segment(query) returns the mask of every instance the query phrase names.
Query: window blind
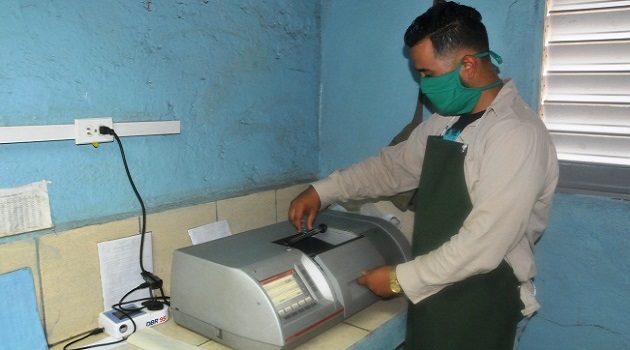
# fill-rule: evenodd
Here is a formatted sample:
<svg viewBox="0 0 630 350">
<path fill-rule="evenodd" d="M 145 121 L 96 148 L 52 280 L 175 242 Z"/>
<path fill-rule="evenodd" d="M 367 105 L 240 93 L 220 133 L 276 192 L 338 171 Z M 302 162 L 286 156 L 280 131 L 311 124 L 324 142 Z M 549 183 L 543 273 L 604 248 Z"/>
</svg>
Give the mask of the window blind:
<svg viewBox="0 0 630 350">
<path fill-rule="evenodd" d="M 600 165 L 630 169 L 630 0 L 548 0 L 545 22 L 545 45 L 543 51 L 543 67 L 540 111 L 545 122 L 552 135 L 561 162 L 569 162 L 584 166 Z M 621 180 L 624 186 L 628 186 L 628 180 Z M 608 181 L 604 178 L 595 181 Z"/>
<path fill-rule="evenodd" d="M 540 112 L 551 134 L 557 149 L 560 162 L 560 176 L 558 187 L 559 191 L 605 195 L 615 198 L 630 199 L 630 0 L 546 0 L 546 8 L 541 88 Z"/>
</svg>

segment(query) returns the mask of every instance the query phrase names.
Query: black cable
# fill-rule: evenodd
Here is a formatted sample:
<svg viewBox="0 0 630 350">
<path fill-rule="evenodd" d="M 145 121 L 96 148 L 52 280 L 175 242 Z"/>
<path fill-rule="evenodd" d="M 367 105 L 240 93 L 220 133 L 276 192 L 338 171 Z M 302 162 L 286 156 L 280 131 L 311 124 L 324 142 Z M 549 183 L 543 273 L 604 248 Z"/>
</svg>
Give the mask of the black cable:
<svg viewBox="0 0 630 350">
<path fill-rule="evenodd" d="M 143 201 L 136 187 L 131 175 L 126 159 L 123 146 L 119 137 L 112 128 L 104 126 L 100 126 L 98 131 L 102 134 L 112 135 L 116 141 L 119 147 L 124 167 L 131 186 L 140 204 L 142 213 L 141 230 L 141 236 L 139 262 L 142 276 L 145 282 L 139 285 L 128 292 L 121 298 L 118 304 L 112 305 L 112 309 L 117 310 L 130 320 L 133 326 L 133 330 L 130 334 L 136 333 L 137 326 L 133 318 L 128 312 L 140 311 L 145 307 L 150 310 L 161 310 L 164 306 L 170 304 L 165 295 L 162 287 L 163 281 L 157 276 L 151 272 L 147 271 L 144 267 L 143 261 L 144 251 L 144 242 L 146 234 L 146 209 Z M 150 297 L 129 302 L 125 302 L 125 299 L 134 292 L 145 288 L 149 288 Z M 127 309 L 123 306 L 137 301 L 142 301 L 143 307 L 138 308 L 134 305 L 134 309 Z M 158 301 L 157 297 L 153 294 L 153 289 L 160 289 L 163 302 Z"/>
<path fill-rule="evenodd" d="M 132 317 L 126 311 L 135 311 L 140 310 L 143 308 L 129 309 L 125 309 L 122 305 L 124 304 L 124 300 L 131 294 L 136 291 L 148 287 L 148 283 L 143 283 L 130 291 L 124 295 L 121 299 L 118 304 L 112 305 L 112 309 L 114 309 L 120 312 L 132 322 L 133 328 L 132 335 L 137 329 L 136 324 Z M 123 338 L 114 342 L 92 345 L 84 347 L 78 348 L 68 349 L 68 347 L 93 335 L 99 334 L 103 332 L 105 328 L 97 328 L 87 332 L 84 336 L 69 343 L 64 346 L 63 350 L 77 350 L 88 349 L 107 345 L 111 345 L 119 343 L 127 339 Z M 136 301 L 132 301 L 127 303 L 132 303 Z"/>
<path fill-rule="evenodd" d="M 119 303 L 112 306 L 117 306 L 122 307 L 122 305 L 132 303 L 138 300 L 126 302 L 124 300 L 130 295 L 134 292 L 148 287 L 148 283 L 143 283 L 128 292 L 120 299 Z M 137 311 L 141 309 L 142 308 L 138 308 L 134 309 L 125 309 L 125 311 Z M 150 298 L 144 298 L 139 300 L 149 299 L 147 300 L 153 299 L 152 297 Z"/>
<path fill-rule="evenodd" d="M 138 311 L 143 309 L 141 308 L 137 308 L 132 310 L 126 309 L 119 303 L 119 304 L 112 305 L 112 309 L 116 310 L 120 312 L 131 321 L 133 328 L 132 332 L 128 335 L 134 334 L 137 330 L 137 326 L 135 322 L 132 317 L 127 311 Z M 124 336 L 123 339 L 127 339 Z"/>
<path fill-rule="evenodd" d="M 124 302 L 123 305 L 126 304 L 130 304 L 151 300 L 151 298 L 146 297 L 144 298 L 136 299 Z M 127 311 L 134 311 L 139 310 L 145 308 L 143 307 L 139 308 L 133 309 L 124 309 Z M 170 296 L 166 296 L 162 298 L 170 299 Z M 117 303 L 119 304 L 113 304 L 117 306 L 122 304 L 121 303 Z"/>
<path fill-rule="evenodd" d="M 118 144 L 123 162 L 128 179 L 135 194 L 141 206 L 142 213 L 141 232 L 140 255 L 139 263 L 142 273 L 147 272 L 144 267 L 143 262 L 144 239 L 146 231 L 146 211 L 144 203 L 136 187 L 129 170 L 124 151 L 122 144 L 118 136 L 112 128 L 107 128 L 112 131 L 110 133 L 114 137 Z"/>
<path fill-rule="evenodd" d="M 144 241 L 146 233 L 146 211 L 144 203 L 139 193 L 131 176 L 122 144 L 118 136 L 113 129 L 105 126 L 100 126 L 98 131 L 102 134 L 107 134 L 112 135 L 118 144 L 125 169 L 128 178 L 132 188 L 141 206 L 142 212 L 141 236 L 139 264 L 140 263 L 141 274 L 144 280 L 149 283 L 149 288 L 154 289 L 158 289 L 162 287 L 163 281 L 157 276 L 151 272 L 147 271 L 144 267 L 143 261 Z"/>
<path fill-rule="evenodd" d="M 147 287 L 145 282 L 129 292 L 122 298 L 118 304 L 113 304 L 111 308 L 120 312 L 131 321 L 134 328 L 130 335 L 136 332 L 137 326 L 131 315 L 127 312 L 132 312 L 141 310 L 145 307 L 131 309 L 125 308 L 124 305 L 151 300 L 154 298 L 141 298 L 124 302 L 124 299 L 134 292 Z M 78 335 L 83 337 L 74 340 L 64 346 L 63 350 L 78 350 L 89 349 L 103 346 L 116 344 L 125 341 L 128 337 L 123 338 L 117 341 L 100 344 L 91 345 L 83 347 L 69 349 L 68 347 L 93 335 L 101 334 L 105 328 L 96 328 L 87 332 L 82 336 L 82 334 Z M 166 299 L 170 299 L 170 296 L 165 296 L 161 287 L 160 289 L 162 294 L 161 297 L 164 301 L 164 304 L 168 305 L 171 303 Z"/>
<path fill-rule="evenodd" d="M 165 295 L 164 291 L 162 287 L 159 288 L 160 290 L 163 302 L 165 305 L 170 306 L 170 301 L 166 299 L 169 298 L 170 300 L 170 297 L 165 296 Z"/>
<path fill-rule="evenodd" d="M 83 336 L 67 344 L 63 347 L 63 350 L 77 350 L 90 349 L 103 346 L 111 345 L 123 342 L 126 339 L 122 339 L 112 342 L 111 342 L 100 344 L 90 345 L 82 347 L 69 349 L 68 347 L 93 335 L 99 334 L 103 332 L 105 328 L 96 328 L 90 331 L 89 331 Z"/>
<path fill-rule="evenodd" d="M 122 297 L 118 304 L 112 305 L 112 309 L 116 310 L 120 312 L 132 322 L 133 328 L 132 332 L 130 334 L 134 334 L 137 330 L 137 326 L 133 318 L 128 312 L 132 312 L 139 311 L 145 308 L 151 310 L 150 306 L 139 307 L 135 307 L 132 309 L 126 309 L 123 305 L 129 304 L 133 304 L 137 302 L 142 302 L 143 306 L 145 301 L 156 302 L 157 298 L 154 297 L 151 288 L 150 291 L 151 297 L 138 299 L 125 302 L 124 300 L 135 291 L 146 288 L 148 283 L 145 282 L 130 291 Z M 166 305 L 170 304 L 166 299 L 170 297 L 165 296 L 163 291 L 160 286 L 160 291 L 161 291 L 163 300 Z M 159 304 L 164 307 L 162 303 Z"/>
</svg>

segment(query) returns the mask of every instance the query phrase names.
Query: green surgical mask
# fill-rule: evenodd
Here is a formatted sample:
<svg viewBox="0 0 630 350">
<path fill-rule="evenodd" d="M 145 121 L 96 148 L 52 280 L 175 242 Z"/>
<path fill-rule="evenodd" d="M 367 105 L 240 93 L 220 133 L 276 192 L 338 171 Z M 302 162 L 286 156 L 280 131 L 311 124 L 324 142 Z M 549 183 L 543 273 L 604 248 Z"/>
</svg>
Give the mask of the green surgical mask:
<svg viewBox="0 0 630 350">
<path fill-rule="evenodd" d="M 487 90 L 502 84 L 501 79 L 495 82 L 486 86 L 474 88 L 463 86 L 459 74 L 463 59 L 462 59 L 455 70 L 440 76 L 432 77 L 424 77 L 420 78 L 420 85 L 422 93 L 426 96 L 440 114 L 449 115 L 459 115 L 471 112 L 479 100 L 483 91 Z M 503 59 L 497 54 L 491 51 L 487 51 L 472 55 L 477 58 L 491 55 L 500 65 Z"/>
</svg>

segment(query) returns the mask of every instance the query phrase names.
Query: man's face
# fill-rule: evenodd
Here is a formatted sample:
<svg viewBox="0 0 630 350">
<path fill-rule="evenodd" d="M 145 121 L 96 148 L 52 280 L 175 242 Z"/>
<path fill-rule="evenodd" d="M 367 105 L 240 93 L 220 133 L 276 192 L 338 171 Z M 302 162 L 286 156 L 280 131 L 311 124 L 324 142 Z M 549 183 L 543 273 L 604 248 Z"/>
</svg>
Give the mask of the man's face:
<svg viewBox="0 0 630 350">
<path fill-rule="evenodd" d="M 453 59 L 435 57 L 432 42 L 427 38 L 414 45 L 410 50 L 410 58 L 413 66 L 422 77 L 436 77 L 453 71 L 457 66 L 457 62 Z"/>
</svg>

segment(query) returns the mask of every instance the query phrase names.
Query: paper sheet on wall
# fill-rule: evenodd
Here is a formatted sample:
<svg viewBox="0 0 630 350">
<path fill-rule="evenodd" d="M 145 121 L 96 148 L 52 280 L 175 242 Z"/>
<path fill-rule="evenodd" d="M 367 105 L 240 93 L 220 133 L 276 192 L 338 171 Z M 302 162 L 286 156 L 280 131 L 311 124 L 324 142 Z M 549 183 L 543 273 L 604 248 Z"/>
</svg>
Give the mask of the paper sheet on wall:
<svg viewBox="0 0 630 350">
<path fill-rule="evenodd" d="M 221 220 L 216 222 L 212 223 L 189 229 L 188 231 L 193 245 L 199 244 L 224 237 L 231 236 L 231 231 L 228 222 L 225 220 Z"/>
<path fill-rule="evenodd" d="M 0 237 L 34 231 L 53 227 L 52 222 L 47 185 L 49 181 L 42 181 L 17 187 L 0 189 Z"/>
<path fill-rule="evenodd" d="M 141 235 L 136 235 L 130 237 L 99 243 L 98 248 L 104 304 L 104 311 L 110 310 L 112 305 L 119 303 L 120 299 L 127 293 L 144 282 L 141 273 L 139 262 Z M 153 272 L 152 249 L 152 236 L 150 231 L 145 234 L 143 259 L 143 263 L 145 270 Z M 142 289 L 131 294 L 124 300 L 128 301 L 148 297 L 150 296 L 148 289 Z"/>
</svg>

